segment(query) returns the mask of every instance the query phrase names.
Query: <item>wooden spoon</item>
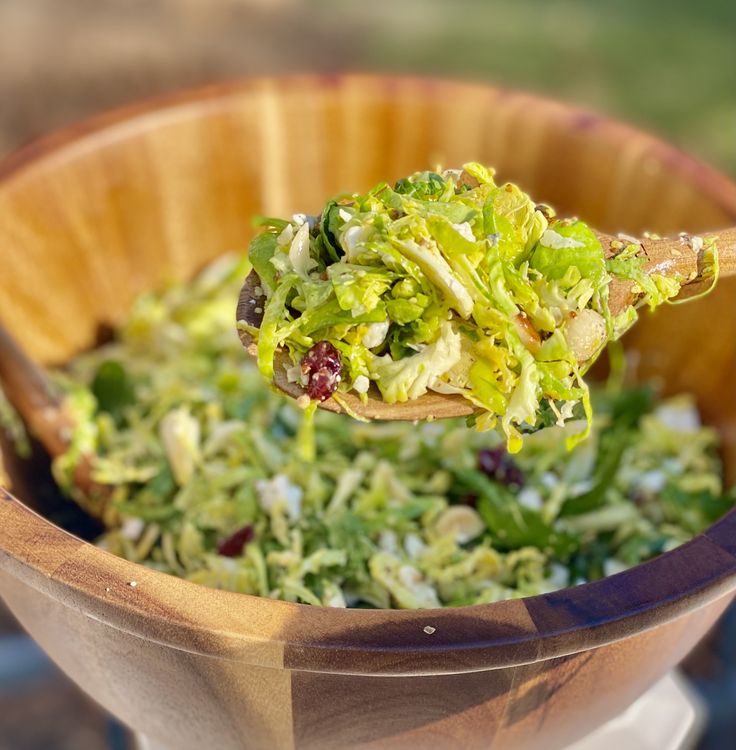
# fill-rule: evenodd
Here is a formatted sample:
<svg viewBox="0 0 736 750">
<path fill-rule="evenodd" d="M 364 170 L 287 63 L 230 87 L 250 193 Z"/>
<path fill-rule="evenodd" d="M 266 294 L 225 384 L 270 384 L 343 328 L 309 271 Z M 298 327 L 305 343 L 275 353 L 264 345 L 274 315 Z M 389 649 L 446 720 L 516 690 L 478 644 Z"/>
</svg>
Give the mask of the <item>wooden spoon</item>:
<svg viewBox="0 0 736 750">
<path fill-rule="evenodd" d="M 331 398 L 319 404 L 321 408 L 338 413 L 350 412 L 366 419 L 414 421 L 469 416 L 476 408 L 460 395 L 447 395 L 430 391 L 417 399 L 395 404 L 385 403 L 375 385 L 371 384 L 365 404 L 355 393 L 339 393 L 342 404 Z M 702 287 L 704 266 L 703 238 L 684 234 L 676 239 L 650 239 L 638 240 L 625 236 L 617 237 L 597 232 L 607 258 L 615 256 L 623 246 L 634 243 L 640 245 L 640 255 L 646 259 L 645 268 L 648 272 L 683 279 L 683 287 L 694 292 Z M 253 270 L 243 284 L 237 307 L 237 319 L 255 327 L 260 327 L 266 298 L 255 293 L 260 287 L 260 279 Z M 716 233 L 708 233 L 707 237 L 716 237 L 721 276 L 736 275 L 736 228 Z M 632 282 L 613 279 L 609 286 L 609 304 L 614 316 L 638 300 Z M 291 361 L 286 351 L 278 350 L 274 359 L 274 384 L 283 392 L 295 399 L 305 394 L 299 383 L 288 382 L 284 365 L 291 366 Z M 247 331 L 239 330 L 240 339 L 251 357 L 256 355 L 255 342 Z"/>
<path fill-rule="evenodd" d="M 56 392 L 45 371 L 31 359 L 0 322 L 0 387 L 25 424 L 30 435 L 37 439 L 51 458 L 63 454 L 69 447 L 74 423 L 60 395 Z M 85 497 L 95 497 L 102 500 L 109 490 L 94 482 L 91 475 L 95 456 L 85 456 L 79 463 L 75 472 L 75 483 Z M 85 507 L 93 515 L 102 516 L 107 504 L 103 502 L 96 502 Z"/>
</svg>

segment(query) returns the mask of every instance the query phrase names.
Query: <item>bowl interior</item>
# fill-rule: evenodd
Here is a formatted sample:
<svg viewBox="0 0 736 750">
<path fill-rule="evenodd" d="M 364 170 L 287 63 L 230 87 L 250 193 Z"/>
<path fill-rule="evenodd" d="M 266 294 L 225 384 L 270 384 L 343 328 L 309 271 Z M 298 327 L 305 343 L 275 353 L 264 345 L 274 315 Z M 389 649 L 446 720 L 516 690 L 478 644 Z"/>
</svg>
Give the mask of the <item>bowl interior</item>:
<svg viewBox="0 0 736 750">
<path fill-rule="evenodd" d="M 252 215 L 314 212 L 327 197 L 341 191 L 361 190 L 435 164 L 456 165 L 473 159 L 497 166 L 500 179 L 511 179 L 564 214 L 576 213 L 602 230 L 629 232 L 715 229 L 736 222 L 736 187 L 718 174 L 644 134 L 541 98 L 468 84 L 349 76 L 251 81 L 202 90 L 112 113 L 33 145 L 0 166 L 0 316 L 25 347 L 43 363 L 60 363 L 95 343 L 101 332 L 122 319 L 134 296 L 172 276 L 187 277 L 216 255 L 248 245 Z M 131 635 L 190 654 L 238 660 L 269 669 L 406 675 L 468 672 L 561 657 L 627 638 L 663 624 L 687 637 L 648 652 L 654 670 L 673 664 L 725 605 L 735 577 L 733 530 L 736 516 L 675 551 L 618 576 L 544 596 L 431 613 L 437 631 L 427 640 L 425 612 L 325 609 L 215 591 L 115 558 L 64 533 L 0 490 L 0 589 L 27 628 L 74 675 L 78 662 L 66 659 L 67 640 L 105 641 L 104 655 Z M 736 395 L 730 385 L 736 354 L 736 280 L 731 279 L 705 300 L 648 316 L 627 336 L 626 345 L 640 353 L 637 376 L 661 380 L 667 392 L 694 392 L 706 419 L 721 429 L 730 481 L 736 480 Z M 11 469 L 14 494 L 47 513 L 55 500 L 39 488 L 37 469 L 32 488 L 22 488 L 22 471 Z M 91 685 L 98 675 L 74 677 Z M 48 619 L 52 610 L 68 624 Z"/>
<path fill-rule="evenodd" d="M 0 168 L 0 243 L 3 272 L 0 276 L 0 309 L 7 327 L 43 362 L 63 362 L 75 352 L 93 345 L 100 331 L 120 320 L 134 296 L 172 276 L 186 277 L 221 252 L 247 247 L 253 216 L 314 212 L 327 197 L 342 191 L 363 190 L 383 179 L 391 180 L 417 169 L 477 160 L 497 167 L 499 178 L 517 181 L 534 196 L 555 206 L 561 214 L 576 214 L 606 231 L 704 231 L 736 222 L 736 188 L 720 175 L 644 134 L 575 109 L 527 95 L 467 84 L 351 76 L 254 81 L 209 89 L 107 115 L 29 147 Z M 730 480 L 736 479 L 736 392 L 731 386 L 732 365 L 736 360 L 736 307 L 732 303 L 736 279 L 723 282 L 715 293 L 697 304 L 667 309 L 640 323 L 626 339 L 626 346 L 641 351 L 637 376 L 662 380 L 667 392 L 694 392 L 706 419 L 722 431 Z"/>
</svg>

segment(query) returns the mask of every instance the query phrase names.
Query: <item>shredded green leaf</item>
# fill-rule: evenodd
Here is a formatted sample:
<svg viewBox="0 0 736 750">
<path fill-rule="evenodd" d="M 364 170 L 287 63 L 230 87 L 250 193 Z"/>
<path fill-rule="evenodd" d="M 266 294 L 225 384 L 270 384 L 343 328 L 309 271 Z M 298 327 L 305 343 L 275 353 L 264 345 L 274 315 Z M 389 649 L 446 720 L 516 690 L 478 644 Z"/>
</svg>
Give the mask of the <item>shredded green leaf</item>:
<svg viewBox="0 0 736 750">
<path fill-rule="evenodd" d="M 319 410 L 307 419 L 293 401 L 273 392 L 245 355 L 232 325 L 232 308 L 249 266 L 246 259 L 224 258 L 191 283 L 139 298 L 114 342 L 78 358 L 54 377 L 74 406 L 76 426 L 70 450 L 54 462 L 55 476 L 70 493 L 76 465 L 91 451 L 97 455 L 94 479 L 110 487 L 114 517 L 99 544 L 120 556 L 205 585 L 255 595 L 325 606 L 402 607 L 458 606 L 538 594 L 616 572 L 672 548 L 698 533 L 736 503 L 736 495 L 723 492 L 715 432 L 701 425 L 692 401 L 684 397 L 658 403 L 650 389 L 624 390 L 618 387 L 593 392 L 597 419 L 589 439 L 569 453 L 564 441 L 581 430 L 580 385 L 563 381 L 566 370 L 541 370 L 540 381 L 577 407 L 556 427 L 558 416 L 548 405 L 549 428 L 526 436 L 523 450 L 512 458 L 499 435 L 468 430 L 463 422 L 365 424 Z M 418 293 L 409 275 L 393 299 Z M 413 355 L 431 358 L 430 345 Z M 439 183 L 431 178 L 422 199 Z M 387 376 L 383 387 L 395 387 Z"/>
<path fill-rule="evenodd" d="M 549 209 L 537 205 L 514 184 L 496 185 L 492 169 L 471 162 L 458 171 L 420 172 L 402 179 L 392 187 L 383 182 L 366 193 L 342 196 L 328 202 L 319 217 L 298 216 L 288 222 L 266 221 L 267 230 L 252 241 L 249 255 L 268 296 L 263 325 L 255 334 L 258 339 L 260 371 L 270 380 L 273 376 L 273 353 L 282 346 L 291 354 L 287 369 L 298 368 L 305 354 L 318 342 L 328 342 L 343 355 L 342 381 L 333 383 L 338 395 L 352 389 L 363 395 L 372 381 L 387 404 L 417 399 L 429 391 L 458 394 L 477 407 L 474 423 L 479 430 L 500 429 L 511 452 L 520 451 L 525 435 L 546 424 L 542 416 L 552 410 L 561 426 L 584 406 L 579 433 L 568 437 L 570 447 L 587 436 L 592 418 L 587 387 L 581 376 L 611 339 L 617 338 L 637 319 L 633 306 L 612 320 L 608 305 L 608 284 L 613 277 L 635 281 L 640 297 L 637 304 L 653 308 L 677 294 L 682 280 L 647 275 L 636 245 L 628 247 L 607 262 L 596 234 L 581 220 L 557 220 Z"/>
</svg>

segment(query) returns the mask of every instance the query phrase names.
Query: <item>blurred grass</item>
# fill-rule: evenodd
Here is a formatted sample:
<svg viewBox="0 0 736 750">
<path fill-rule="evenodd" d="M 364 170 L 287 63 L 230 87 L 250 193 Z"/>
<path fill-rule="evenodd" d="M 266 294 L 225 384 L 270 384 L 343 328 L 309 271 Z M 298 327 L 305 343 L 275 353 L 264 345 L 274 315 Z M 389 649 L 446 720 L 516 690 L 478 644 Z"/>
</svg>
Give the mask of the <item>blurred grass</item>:
<svg viewBox="0 0 736 750">
<path fill-rule="evenodd" d="M 329 0 L 314 0 L 320 11 L 344 16 L 346 28 L 357 23 L 361 29 L 361 45 L 355 53 L 357 65 L 370 69 L 415 71 L 455 77 L 472 78 L 538 91 L 569 100 L 658 132 L 681 147 L 736 175 L 736 2 L 732 0 L 608 0 L 604 2 L 589 0 L 405 0 L 376 0 L 358 5 Z"/>
</svg>

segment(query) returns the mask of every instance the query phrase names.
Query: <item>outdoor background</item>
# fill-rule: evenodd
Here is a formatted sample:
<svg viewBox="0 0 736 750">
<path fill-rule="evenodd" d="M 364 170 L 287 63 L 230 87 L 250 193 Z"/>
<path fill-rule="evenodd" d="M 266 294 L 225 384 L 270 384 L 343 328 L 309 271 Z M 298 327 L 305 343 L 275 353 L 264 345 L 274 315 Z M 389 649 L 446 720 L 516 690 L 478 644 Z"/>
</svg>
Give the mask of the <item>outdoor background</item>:
<svg viewBox="0 0 736 750">
<path fill-rule="evenodd" d="M 330 71 L 347 69 L 413 72 L 488 81 L 508 87 L 520 87 L 572 101 L 657 132 L 736 177 L 736 3 L 732 0 L 511 0 L 372 0 L 365 2 L 317 0 L 0 0 L 0 156 L 41 133 L 106 108 L 164 91 L 235 76 L 309 70 Z M 0 750 L 97 750 L 126 747 L 125 734 L 47 663 L 35 647 L 20 634 L 0 604 Z M 687 661 L 688 672 L 710 705 L 712 719 L 702 750 L 733 750 L 736 742 L 736 611 L 732 611 L 717 632 Z"/>
</svg>

